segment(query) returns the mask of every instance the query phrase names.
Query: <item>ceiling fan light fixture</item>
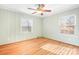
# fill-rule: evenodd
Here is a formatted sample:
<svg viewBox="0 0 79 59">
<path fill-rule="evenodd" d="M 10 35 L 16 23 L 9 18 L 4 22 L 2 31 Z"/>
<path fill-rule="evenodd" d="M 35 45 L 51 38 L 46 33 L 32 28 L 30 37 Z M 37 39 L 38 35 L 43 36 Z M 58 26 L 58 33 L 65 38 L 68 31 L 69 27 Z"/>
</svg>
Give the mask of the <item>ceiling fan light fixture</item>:
<svg viewBox="0 0 79 59">
<path fill-rule="evenodd" d="M 29 8 L 27 9 L 34 10 L 35 10 L 35 12 L 31 14 L 40 13 L 38 14 L 43 15 L 44 12 L 51 12 L 51 10 L 45 9 L 44 10 L 45 4 L 36 4 L 39 6 L 34 9 L 35 8 Z"/>
<path fill-rule="evenodd" d="M 37 13 L 42 13 L 42 11 L 37 11 Z"/>
</svg>

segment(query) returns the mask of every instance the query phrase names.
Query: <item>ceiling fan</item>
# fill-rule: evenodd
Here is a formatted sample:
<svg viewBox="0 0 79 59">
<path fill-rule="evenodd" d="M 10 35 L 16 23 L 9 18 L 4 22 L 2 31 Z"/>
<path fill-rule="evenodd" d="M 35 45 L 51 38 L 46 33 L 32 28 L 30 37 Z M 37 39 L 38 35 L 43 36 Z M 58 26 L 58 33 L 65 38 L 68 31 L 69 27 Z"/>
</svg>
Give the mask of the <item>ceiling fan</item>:
<svg viewBox="0 0 79 59">
<path fill-rule="evenodd" d="M 45 9 L 44 10 L 45 4 L 37 4 L 37 7 L 35 9 L 33 8 L 27 8 L 30 10 L 35 10 L 36 11 L 31 14 L 41 13 L 39 14 L 42 15 L 43 15 L 44 12 L 51 12 L 51 10 Z"/>
</svg>

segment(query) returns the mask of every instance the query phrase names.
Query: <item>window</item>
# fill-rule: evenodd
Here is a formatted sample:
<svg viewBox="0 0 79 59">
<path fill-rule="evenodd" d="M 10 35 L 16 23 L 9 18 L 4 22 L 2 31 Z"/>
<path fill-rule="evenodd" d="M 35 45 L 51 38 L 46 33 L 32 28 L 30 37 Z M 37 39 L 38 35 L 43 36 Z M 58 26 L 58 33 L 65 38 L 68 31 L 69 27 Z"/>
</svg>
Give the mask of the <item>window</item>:
<svg viewBox="0 0 79 59">
<path fill-rule="evenodd" d="M 21 31 L 24 32 L 31 32 L 33 27 L 33 21 L 31 20 L 21 19 Z"/>
<path fill-rule="evenodd" d="M 60 32 L 64 34 L 74 34 L 75 33 L 75 29 L 76 19 L 75 15 L 67 15 L 69 16 L 64 16 L 60 18 Z"/>
</svg>

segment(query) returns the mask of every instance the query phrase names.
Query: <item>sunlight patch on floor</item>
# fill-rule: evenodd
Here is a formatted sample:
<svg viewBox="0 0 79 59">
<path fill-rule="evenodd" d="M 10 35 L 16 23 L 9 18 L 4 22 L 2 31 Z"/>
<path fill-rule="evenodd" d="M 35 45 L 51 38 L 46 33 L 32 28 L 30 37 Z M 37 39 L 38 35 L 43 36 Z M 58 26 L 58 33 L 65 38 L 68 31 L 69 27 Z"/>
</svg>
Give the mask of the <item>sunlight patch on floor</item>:
<svg viewBox="0 0 79 59">
<path fill-rule="evenodd" d="M 44 45 L 41 47 L 41 48 L 45 50 L 49 51 L 56 54 L 63 55 L 68 55 L 77 54 L 75 52 L 76 50 L 69 47 L 62 46 L 60 45 L 56 45 L 48 43 Z"/>
</svg>

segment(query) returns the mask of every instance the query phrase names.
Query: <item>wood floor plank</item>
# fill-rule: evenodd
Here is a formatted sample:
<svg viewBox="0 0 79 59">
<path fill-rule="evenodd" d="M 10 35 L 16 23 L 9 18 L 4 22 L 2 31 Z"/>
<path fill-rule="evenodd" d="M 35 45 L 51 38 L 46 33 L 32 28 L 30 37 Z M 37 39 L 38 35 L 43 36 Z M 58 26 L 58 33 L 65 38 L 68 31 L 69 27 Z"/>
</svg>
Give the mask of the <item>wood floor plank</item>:
<svg viewBox="0 0 79 59">
<path fill-rule="evenodd" d="M 77 46 L 72 45 L 57 41 L 45 38 L 36 38 L 34 39 L 26 40 L 22 41 L 9 44 L 4 45 L 0 45 L 0 55 L 79 55 L 79 47 Z"/>
</svg>

